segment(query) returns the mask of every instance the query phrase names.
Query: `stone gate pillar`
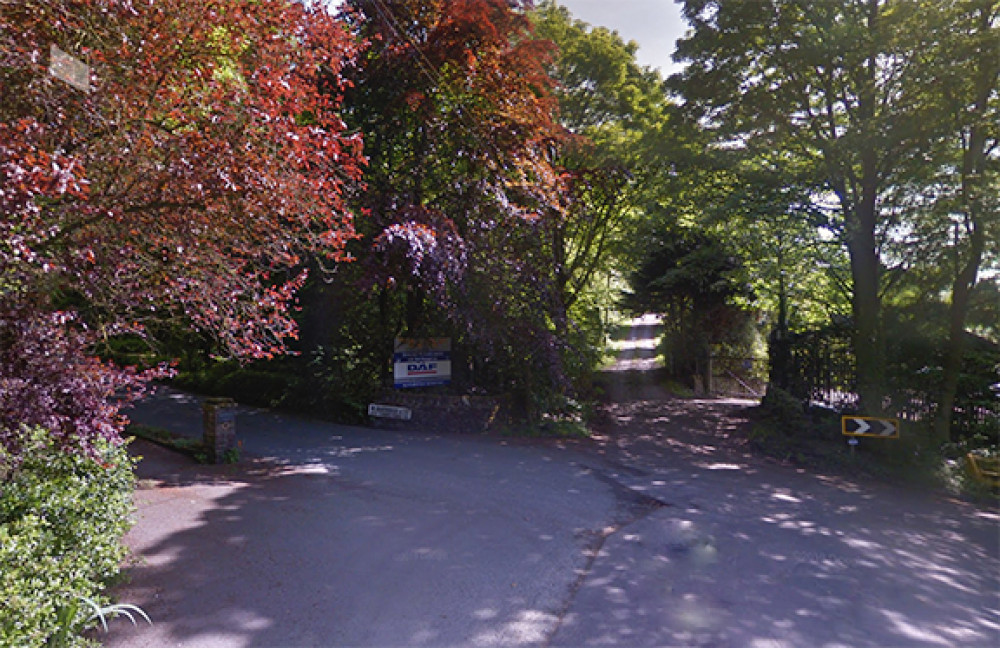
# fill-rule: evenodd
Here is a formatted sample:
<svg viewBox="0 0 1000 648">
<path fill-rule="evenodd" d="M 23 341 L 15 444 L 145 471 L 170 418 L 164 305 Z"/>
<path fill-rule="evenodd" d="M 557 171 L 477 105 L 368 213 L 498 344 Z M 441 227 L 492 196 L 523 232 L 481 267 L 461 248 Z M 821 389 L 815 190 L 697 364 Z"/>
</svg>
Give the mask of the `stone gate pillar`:
<svg viewBox="0 0 1000 648">
<path fill-rule="evenodd" d="M 203 403 L 203 438 L 211 463 L 224 463 L 227 453 L 236 447 L 235 401 L 228 398 L 208 398 Z"/>
</svg>

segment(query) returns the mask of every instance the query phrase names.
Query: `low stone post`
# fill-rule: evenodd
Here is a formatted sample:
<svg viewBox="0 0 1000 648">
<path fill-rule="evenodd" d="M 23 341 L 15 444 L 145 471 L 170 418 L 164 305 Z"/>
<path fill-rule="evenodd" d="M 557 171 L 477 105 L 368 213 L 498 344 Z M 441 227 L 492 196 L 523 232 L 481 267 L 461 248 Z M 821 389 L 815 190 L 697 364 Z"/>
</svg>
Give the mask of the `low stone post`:
<svg viewBox="0 0 1000 648">
<path fill-rule="evenodd" d="M 209 460 L 214 463 L 224 463 L 227 453 L 236 447 L 235 401 L 228 398 L 208 398 L 203 403 L 203 440 L 209 456 Z"/>
</svg>

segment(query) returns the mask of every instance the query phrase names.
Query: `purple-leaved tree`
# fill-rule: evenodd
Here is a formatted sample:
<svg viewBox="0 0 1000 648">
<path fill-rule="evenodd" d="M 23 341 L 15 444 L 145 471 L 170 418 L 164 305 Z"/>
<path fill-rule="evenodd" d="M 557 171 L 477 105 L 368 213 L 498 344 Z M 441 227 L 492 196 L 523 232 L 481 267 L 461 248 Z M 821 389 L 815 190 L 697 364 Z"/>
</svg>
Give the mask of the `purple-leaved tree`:
<svg viewBox="0 0 1000 648">
<path fill-rule="evenodd" d="M 114 366 L 95 357 L 95 344 L 123 334 L 143 335 L 153 321 L 194 328 L 213 334 L 220 348 L 236 357 L 261 358 L 280 354 L 297 329 L 289 313 L 308 258 L 343 261 L 347 242 L 357 235 L 343 193 L 361 177 L 361 135 L 347 132 L 339 116 L 343 66 L 356 55 L 357 42 L 325 9 L 289 0 L 223 1 L 206 5 L 178 0 L 138 3 L 122 0 L 30 0 L 0 4 L 0 189 L 0 438 L 7 463 L 17 463 L 21 426 L 43 425 L 67 451 L 88 452 L 95 437 L 117 439 L 123 423 L 117 405 L 153 374 Z M 89 84 L 73 86 L 50 73 L 51 58 L 59 49 L 89 65 Z"/>
</svg>

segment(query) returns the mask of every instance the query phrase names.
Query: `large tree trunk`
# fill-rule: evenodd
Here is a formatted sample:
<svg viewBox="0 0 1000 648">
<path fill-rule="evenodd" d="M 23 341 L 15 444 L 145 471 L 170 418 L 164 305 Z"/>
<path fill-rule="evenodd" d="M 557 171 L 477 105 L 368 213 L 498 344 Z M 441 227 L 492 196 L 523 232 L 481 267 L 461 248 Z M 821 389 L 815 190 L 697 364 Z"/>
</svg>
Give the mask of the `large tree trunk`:
<svg viewBox="0 0 1000 648">
<path fill-rule="evenodd" d="M 787 289 L 783 269 L 778 278 L 778 315 L 776 324 L 769 337 L 769 388 L 773 386 L 788 391 L 791 383 L 790 375 L 791 367 L 791 350 L 788 327 Z M 779 264 L 782 263 L 779 255 Z"/>
<path fill-rule="evenodd" d="M 881 327 L 880 275 L 880 261 L 876 237 L 876 225 L 878 221 L 878 196 L 880 181 L 879 152 L 872 143 L 876 135 L 878 106 L 877 95 L 879 62 L 877 52 L 871 52 L 859 77 L 858 100 L 858 134 L 863 137 L 858 161 L 860 176 L 847 165 L 846 171 L 851 180 L 851 209 L 845 213 L 846 237 L 853 283 L 852 307 L 855 327 L 853 344 L 856 362 L 857 387 L 860 411 L 869 414 L 879 414 L 883 412 L 885 395 L 884 342 Z M 879 2 L 872 0 L 868 6 L 868 28 L 874 33 L 880 18 Z"/>
<path fill-rule="evenodd" d="M 987 167 L 987 129 L 982 120 L 969 127 L 961 165 L 961 193 L 969 239 L 969 251 L 964 263 L 958 270 L 952 289 L 952 297 L 949 315 L 949 337 L 945 352 L 942 382 L 934 424 L 932 441 L 937 445 L 950 440 L 952 417 L 964 353 L 965 324 L 971 292 L 975 286 L 986 242 L 986 228 L 982 198 L 990 183 L 986 181 Z M 997 47 L 994 43 L 982 52 L 975 80 L 974 114 L 980 118 L 987 113 L 989 98 L 996 87 L 1000 64 L 997 60 Z M 990 33 L 990 15 L 985 4 L 980 12 L 978 28 L 984 33 Z"/>
<path fill-rule="evenodd" d="M 854 292 L 852 305 L 855 322 L 853 344 L 856 360 L 857 388 L 860 410 L 870 414 L 877 414 L 882 411 L 885 392 L 884 367 L 884 345 L 880 323 L 880 301 L 878 293 L 878 258 L 873 245 L 868 244 L 865 239 L 873 241 L 874 236 L 861 232 L 849 245 Z"/>
<path fill-rule="evenodd" d="M 879 414 L 883 411 L 885 392 L 885 347 L 881 323 L 881 304 L 879 292 L 880 264 L 875 235 L 877 215 L 877 190 L 878 184 L 875 152 L 869 150 L 862 153 L 862 174 L 859 199 L 848 213 L 846 237 L 853 283 L 854 347 L 857 377 L 857 389 L 861 411 L 870 414 Z"/>
<path fill-rule="evenodd" d="M 968 310 L 970 294 L 975 285 L 979 265 L 981 261 L 985 240 L 983 228 L 974 226 L 971 243 L 972 248 L 969 258 L 953 284 L 951 308 L 949 314 L 949 336 L 945 352 L 942 382 L 934 424 L 932 441 L 936 446 L 950 440 L 951 423 L 965 349 L 965 321 Z"/>
</svg>

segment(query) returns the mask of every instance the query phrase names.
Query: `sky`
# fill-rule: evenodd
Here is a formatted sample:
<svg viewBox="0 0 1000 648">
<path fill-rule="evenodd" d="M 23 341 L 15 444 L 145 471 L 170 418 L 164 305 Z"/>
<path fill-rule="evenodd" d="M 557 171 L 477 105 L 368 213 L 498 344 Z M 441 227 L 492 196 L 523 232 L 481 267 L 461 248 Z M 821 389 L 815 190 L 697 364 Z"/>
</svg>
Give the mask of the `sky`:
<svg viewBox="0 0 1000 648">
<path fill-rule="evenodd" d="M 684 34 L 686 27 L 680 15 L 680 5 L 671 0 L 557 0 L 560 5 L 567 7 L 575 18 L 596 26 L 603 26 L 616 31 L 626 41 L 633 40 L 638 44 L 637 59 L 640 64 L 659 69 L 663 76 L 678 71 L 679 67 L 670 60 L 675 41 Z"/>
</svg>

